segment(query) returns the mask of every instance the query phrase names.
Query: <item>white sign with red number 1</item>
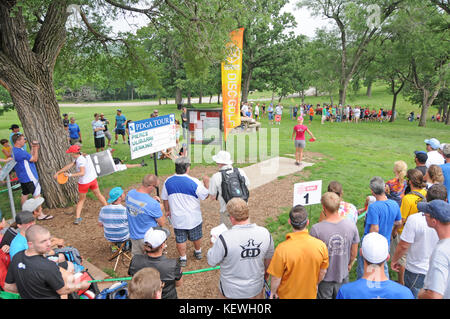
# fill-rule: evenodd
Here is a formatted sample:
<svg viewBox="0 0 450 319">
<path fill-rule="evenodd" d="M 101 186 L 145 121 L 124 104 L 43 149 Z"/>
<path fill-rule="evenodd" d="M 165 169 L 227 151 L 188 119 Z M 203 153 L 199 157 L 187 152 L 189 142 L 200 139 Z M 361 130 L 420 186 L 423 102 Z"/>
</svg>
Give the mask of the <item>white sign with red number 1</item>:
<svg viewBox="0 0 450 319">
<path fill-rule="evenodd" d="M 301 183 L 294 184 L 294 191 L 293 206 L 300 205 L 306 206 L 309 205 L 318 204 L 321 202 L 322 190 L 322 179 L 317 181 L 313 181 Z"/>
</svg>

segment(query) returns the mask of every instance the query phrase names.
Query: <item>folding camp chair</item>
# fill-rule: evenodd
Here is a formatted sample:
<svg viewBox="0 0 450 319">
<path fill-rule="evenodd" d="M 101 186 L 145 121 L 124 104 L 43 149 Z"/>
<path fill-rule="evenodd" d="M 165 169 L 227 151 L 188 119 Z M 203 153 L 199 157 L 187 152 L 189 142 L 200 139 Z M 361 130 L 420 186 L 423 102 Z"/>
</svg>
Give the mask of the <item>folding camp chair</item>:
<svg viewBox="0 0 450 319">
<path fill-rule="evenodd" d="M 131 244 L 130 239 L 126 241 L 117 243 L 113 242 L 110 243 L 114 244 L 112 246 L 113 250 L 114 248 L 116 249 L 114 253 L 110 256 L 108 260 L 111 261 L 115 258 L 117 258 L 114 268 L 115 272 L 120 258 L 122 255 L 127 258 L 131 261 L 131 256 L 127 253 L 132 250 L 131 249 Z"/>
</svg>

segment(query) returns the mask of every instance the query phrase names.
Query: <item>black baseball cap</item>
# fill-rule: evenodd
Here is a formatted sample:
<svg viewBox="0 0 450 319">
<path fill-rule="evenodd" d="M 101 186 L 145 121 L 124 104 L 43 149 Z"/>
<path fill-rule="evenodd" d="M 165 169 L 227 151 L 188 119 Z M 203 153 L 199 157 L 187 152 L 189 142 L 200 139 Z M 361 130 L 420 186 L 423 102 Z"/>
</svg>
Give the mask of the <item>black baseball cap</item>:
<svg viewBox="0 0 450 319">
<path fill-rule="evenodd" d="M 426 152 L 422 151 L 416 151 L 414 152 L 416 156 L 416 157 L 421 164 L 422 162 L 422 164 L 426 162 L 428 158 L 428 156 Z"/>
<path fill-rule="evenodd" d="M 15 124 L 11 125 L 11 127 L 9 129 L 11 130 L 19 128 L 19 125 Z"/>
<path fill-rule="evenodd" d="M 15 219 L 16 223 L 19 225 L 27 224 L 32 222 L 36 220 L 35 219 L 33 212 L 27 211 L 22 211 L 18 213 L 17 212 Z"/>
</svg>

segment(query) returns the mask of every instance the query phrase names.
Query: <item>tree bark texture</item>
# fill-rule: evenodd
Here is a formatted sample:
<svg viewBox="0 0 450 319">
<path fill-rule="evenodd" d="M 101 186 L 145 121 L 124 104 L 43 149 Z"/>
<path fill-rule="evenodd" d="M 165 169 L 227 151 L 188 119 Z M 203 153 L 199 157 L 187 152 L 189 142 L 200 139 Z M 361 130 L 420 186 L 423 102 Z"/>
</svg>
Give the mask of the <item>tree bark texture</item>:
<svg viewBox="0 0 450 319">
<path fill-rule="evenodd" d="M 11 10 L 14 3 L 2 1 L 0 5 L 0 85 L 4 86 L 10 94 L 15 107 L 25 135 L 29 141 L 36 140 L 40 142 L 39 158 L 36 164 L 42 189 L 42 195 L 45 199 L 45 203 L 49 208 L 62 207 L 75 203 L 78 199 L 78 194 L 76 181 L 72 179 L 64 185 L 59 185 L 53 178 L 55 172 L 70 162 L 70 157 L 65 152 L 69 145 L 66 132 L 62 124 L 60 111 L 53 86 L 53 72 L 56 59 L 65 41 L 65 23 L 67 19 L 67 1 L 54 1 L 50 4 L 44 21 L 35 39 L 33 48 L 30 47 L 26 25 L 20 6 L 15 14 L 11 16 Z"/>
</svg>

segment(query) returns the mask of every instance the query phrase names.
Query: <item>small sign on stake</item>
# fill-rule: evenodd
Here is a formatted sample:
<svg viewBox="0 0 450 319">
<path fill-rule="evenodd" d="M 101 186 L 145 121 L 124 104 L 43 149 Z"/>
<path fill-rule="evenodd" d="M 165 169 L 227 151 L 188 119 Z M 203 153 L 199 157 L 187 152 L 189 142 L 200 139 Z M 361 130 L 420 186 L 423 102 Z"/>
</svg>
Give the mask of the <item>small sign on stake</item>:
<svg viewBox="0 0 450 319">
<path fill-rule="evenodd" d="M 322 180 L 316 180 L 318 181 L 313 181 L 294 184 L 294 191 L 293 206 L 300 205 L 306 206 L 316 204 L 320 204 L 321 200 L 322 192 Z"/>
</svg>

